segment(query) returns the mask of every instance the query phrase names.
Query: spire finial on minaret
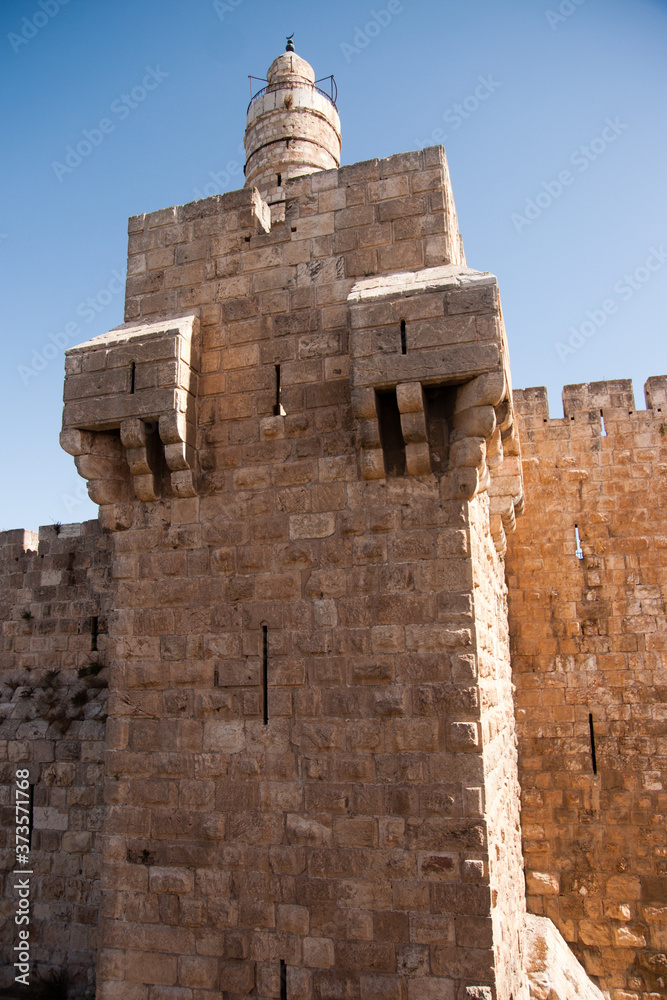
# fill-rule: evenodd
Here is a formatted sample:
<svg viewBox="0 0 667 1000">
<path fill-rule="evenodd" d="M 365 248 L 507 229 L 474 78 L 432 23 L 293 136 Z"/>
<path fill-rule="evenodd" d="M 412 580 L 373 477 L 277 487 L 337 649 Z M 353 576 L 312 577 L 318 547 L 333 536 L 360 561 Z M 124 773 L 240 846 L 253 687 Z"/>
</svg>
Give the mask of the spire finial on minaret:
<svg viewBox="0 0 667 1000">
<path fill-rule="evenodd" d="M 287 36 L 286 52 L 295 52 L 295 48 L 293 40 L 294 36 L 294 33 L 291 34 L 293 35 Z"/>
</svg>

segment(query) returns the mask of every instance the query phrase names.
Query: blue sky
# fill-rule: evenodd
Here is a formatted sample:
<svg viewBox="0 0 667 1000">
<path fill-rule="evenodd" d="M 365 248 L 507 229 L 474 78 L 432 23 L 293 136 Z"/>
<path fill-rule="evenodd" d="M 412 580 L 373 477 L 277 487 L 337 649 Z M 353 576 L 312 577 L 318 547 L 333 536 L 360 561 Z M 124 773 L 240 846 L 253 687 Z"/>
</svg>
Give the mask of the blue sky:
<svg viewBox="0 0 667 1000">
<path fill-rule="evenodd" d="M 0 209 L 0 327 L 4 350 L 5 485 L 0 506 L 0 529 L 82 520 L 97 515 L 69 456 L 59 449 L 63 370 L 63 349 L 122 323 L 127 216 L 193 200 L 211 183 L 224 191 L 242 186 L 241 150 L 250 73 L 261 77 L 293 31 L 298 52 L 312 63 L 318 76 L 337 76 L 345 164 L 443 142 L 447 152 L 469 265 L 499 275 L 515 387 L 548 385 L 552 415 L 560 417 L 562 384 L 613 378 L 634 378 L 637 406 L 644 407 L 642 387 L 647 376 L 667 373 L 664 307 L 667 277 L 667 222 L 665 210 L 667 0 L 408 0 L 309 2 L 246 0 L 4 0 L 0 8 L 0 79 L 3 87 L 2 202 Z M 94 142 L 80 163 L 66 154 L 86 136 Z"/>
</svg>

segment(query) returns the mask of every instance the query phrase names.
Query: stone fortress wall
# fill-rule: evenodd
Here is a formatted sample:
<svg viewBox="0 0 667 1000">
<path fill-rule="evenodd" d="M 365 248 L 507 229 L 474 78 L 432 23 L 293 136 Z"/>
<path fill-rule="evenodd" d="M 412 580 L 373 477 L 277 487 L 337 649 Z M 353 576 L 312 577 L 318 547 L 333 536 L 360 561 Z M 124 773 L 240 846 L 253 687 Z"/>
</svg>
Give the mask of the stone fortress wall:
<svg viewBox="0 0 667 1000">
<path fill-rule="evenodd" d="M 107 641 L 110 546 L 95 520 L 84 524 L 41 528 L 39 533 L 19 530 L 0 533 L 0 605 L 2 621 L 2 659 L 0 663 L 0 753 L 2 780 L 0 787 L 0 855 L 2 859 L 2 892 L 0 896 L 0 938 L 2 942 L 0 986 L 9 986 L 14 978 L 12 947 L 17 939 L 14 921 L 17 899 L 11 872 L 15 867 L 13 790 L 16 769 L 28 769 L 33 790 L 32 813 L 32 895 L 31 950 L 35 962 L 67 971 L 82 988 L 94 985 L 100 895 L 101 835 L 103 820 L 103 783 L 108 674 Z"/>
<path fill-rule="evenodd" d="M 523 842 L 529 910 L 550 916 L 591 975 L 622 1000 L 667 995 L 667 943 L 666 729 L 667 567 L 667 377 L 650 378 L 645 385 L 646 410 L 636 410 L 632 383 L 626 380 L 567 386 L 563 393 L 564 418 L 551 419 L 545 389 L 528 389 L 514 394 L 521 436 L 526 494 L 525 512 L 509 545 L 507 562 L 522 797 Z"/>
</svg>

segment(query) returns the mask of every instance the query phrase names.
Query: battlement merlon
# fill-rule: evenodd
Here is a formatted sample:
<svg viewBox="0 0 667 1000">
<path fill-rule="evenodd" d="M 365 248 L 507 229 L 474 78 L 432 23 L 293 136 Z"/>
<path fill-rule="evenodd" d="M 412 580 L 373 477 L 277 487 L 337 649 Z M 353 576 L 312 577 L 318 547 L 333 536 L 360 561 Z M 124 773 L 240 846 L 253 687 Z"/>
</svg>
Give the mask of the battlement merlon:
<svg viewBox="0 0 667 1000">
<path fill-rule="evenodd" d="M 646 411 L 636 410 L 633 384 L 631 379 L 609 380 L 587 383 L 565 385 L 562 392 L 564 418 L 550 418 L 547 387 L 532 387 L 515 391 L 514 395 L 516 412 L 528 423 L 533 419 L 544 422 L 581 420 L 588 423 L 599 424 L 601 414 L 606 421 L 621 420 L 628 416 L 648 411 L 658 413 L 667 412 L 667 376 L 652 376 L 645 382 L 644 389 Z"/>
</svg>

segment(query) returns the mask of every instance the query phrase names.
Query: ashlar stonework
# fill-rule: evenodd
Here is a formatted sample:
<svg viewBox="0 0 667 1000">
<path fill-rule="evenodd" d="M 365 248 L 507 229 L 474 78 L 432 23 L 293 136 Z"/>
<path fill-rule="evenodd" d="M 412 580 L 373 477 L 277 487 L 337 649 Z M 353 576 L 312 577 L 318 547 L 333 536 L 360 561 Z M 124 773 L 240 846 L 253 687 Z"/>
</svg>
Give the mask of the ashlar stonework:
<svg viewBox="0 0 667 1000">
<path fill-rule="evenodd" d="M 75 994 L 107 1000 L 238 1000 L 249 997 L 301 1000 L 519 1000 L 574 997 L 648 1000 L 667 996 L 667 887 L 664 826 L 665 442 L 666 377 L 648 380 L 646 411 L 636 412 L 629 382 L 566 387 L 564 420 L 550 419 L 544 389 L 513 392 L 496 278 L 466 265 L 442 146 L 340 167 L 340 124 L 333 100 L 316 87 L 312 67 L 291 50 L 276 59 L 248 113 L 246 188 L 130 219 L 125 324 L 67 352 L 62 442 L 100 507 L 99 522 L 2 534 L 2 634 L 3 870 L 12 869 L 12 786 L 17 765 L 28 769 L 34 790 L 32 954 L 39 967 L 68 969 Z M 14 900 L 10 874 L 5 875 L 0 913 L 8 956 L 12 948 Z"/>
</svg>

